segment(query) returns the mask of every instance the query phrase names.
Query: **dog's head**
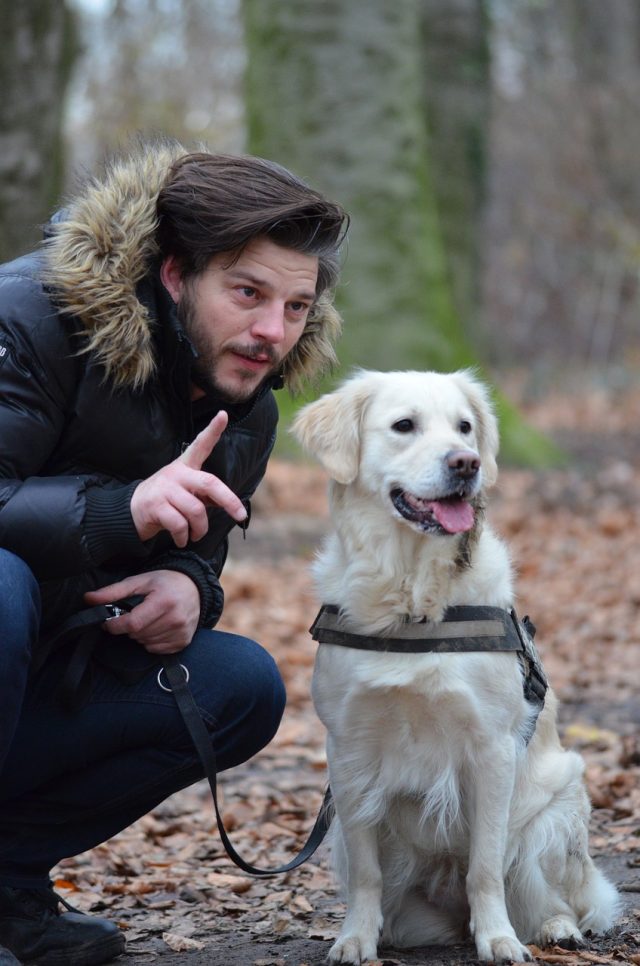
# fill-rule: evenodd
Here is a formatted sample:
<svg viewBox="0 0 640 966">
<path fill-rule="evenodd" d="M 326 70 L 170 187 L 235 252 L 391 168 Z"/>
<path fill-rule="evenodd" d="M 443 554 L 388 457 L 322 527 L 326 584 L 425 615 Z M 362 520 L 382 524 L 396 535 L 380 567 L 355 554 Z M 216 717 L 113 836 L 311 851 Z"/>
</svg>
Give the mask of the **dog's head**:
<svg viewBox="0 0 640 966">
<path fill-rule="evenodd" d="M 385 504 L 397 518 L 422 533 L 455 534 L 471 530 L 474 523 L 474 508 L 482 489 L 494 484 L 497 476 L 498 427 L 486 387 L 467 370 L 448 374 L 429 372 L 360 372 L 334 391 L 300 410 L 291 429 L 304 448 L 318 459 L 334 481 L 345 486 L 356 485 L 360 491 Z"/>
</svg>

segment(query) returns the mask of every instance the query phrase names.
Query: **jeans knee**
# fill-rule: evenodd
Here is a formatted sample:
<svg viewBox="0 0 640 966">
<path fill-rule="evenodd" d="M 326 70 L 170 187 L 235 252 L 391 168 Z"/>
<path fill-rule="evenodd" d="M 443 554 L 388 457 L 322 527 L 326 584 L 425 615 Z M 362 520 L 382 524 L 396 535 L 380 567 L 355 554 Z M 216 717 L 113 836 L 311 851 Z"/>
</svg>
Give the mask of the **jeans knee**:
<svg viewBox="0 0 640 966">
<path fill-rule="evenodd" d="M 38 635 L 40 617 L 40 593 L 37 581 L 30 568 L 21 558 L 9 551 L 0 548 L 0 623 L 5 641 L 10 640 L 19 643 L 24 642 L 31 645 Z"/>
<path fill-rule="evenodd" d="M 210 716 L 218 748 L 220 764 L 225 768 L 248 759 L 269 743 L 277 731 L 283 714 L 286 701 L 285 687 L 275 661 L 265 649 L 250 639 L 222 632 L 200 632 L 194 641 L 195 647 L 186 661 L 191 667 L 194 696 L 199 707 Z"/>
<path fill-rule="evenodd" d="M 234 655 L 237 662 L 236 693 L 234 703 L 237 708 L 244 708 L 243 716 L 250 729 L 258 738 L 261 747 L 267 744 L 274 736 L 280 724 L 286 701 L 286 691 L 275 660 L 262 646 L 248 639 L 237 638 L 234 644 Z"/>
<path fill-rule="evenodd" d="M 286 693 L 285 686 L 276 663 L 270 654 L 261 648 L 260 667 L 259 673 L 256 677 L 253 690 L 254 708 L 254 714 L 261 723 L 264 735 L 264 744 L 268 743 L 276 734 L 284 712 L 286 701 Z"/>
</svg>

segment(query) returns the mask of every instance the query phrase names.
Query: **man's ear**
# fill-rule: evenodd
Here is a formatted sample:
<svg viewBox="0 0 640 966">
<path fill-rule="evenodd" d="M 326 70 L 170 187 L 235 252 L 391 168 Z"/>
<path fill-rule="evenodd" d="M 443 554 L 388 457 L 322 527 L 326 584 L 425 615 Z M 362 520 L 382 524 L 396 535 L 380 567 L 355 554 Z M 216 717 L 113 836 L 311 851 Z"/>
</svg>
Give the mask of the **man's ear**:
<svg viewBox="0 0 640 966">
<path fill-rule="evenodd" d="M 367 402 L 371 393 L 371 382 L 365 373 L 355 377 L 333 392 L 306 406 L 297 413 L 290 431 L 305 450 L 318 459 L 331 478 L 342 484 L 348 484 L 354 481 L 358 473 L 360 457 L 361 425 Z"/>
<path fill-rule="evenodd" d="M 184 284 L 180 263 L 175 255 L 169 255 L 161 262 L 160 273 L 160 279 L 176 304 L 181 297 Z"/>
</svg>

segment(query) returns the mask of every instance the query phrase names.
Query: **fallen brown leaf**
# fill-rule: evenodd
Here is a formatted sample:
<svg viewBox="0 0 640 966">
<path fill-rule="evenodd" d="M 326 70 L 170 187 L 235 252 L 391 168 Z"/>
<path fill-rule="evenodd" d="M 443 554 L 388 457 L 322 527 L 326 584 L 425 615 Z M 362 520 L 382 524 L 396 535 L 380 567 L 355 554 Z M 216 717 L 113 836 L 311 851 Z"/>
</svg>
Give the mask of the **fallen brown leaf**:
<svg viewBox="0 0 640 966">
<path fill-rule="evenodd" d="M 168 932 L 162 933 L 162 938 L 166 945 L 175 952 L 185 952 L 197 950 L 201 950 L 205 948 L 204 942 L 174 933 Z"/>
</svg>

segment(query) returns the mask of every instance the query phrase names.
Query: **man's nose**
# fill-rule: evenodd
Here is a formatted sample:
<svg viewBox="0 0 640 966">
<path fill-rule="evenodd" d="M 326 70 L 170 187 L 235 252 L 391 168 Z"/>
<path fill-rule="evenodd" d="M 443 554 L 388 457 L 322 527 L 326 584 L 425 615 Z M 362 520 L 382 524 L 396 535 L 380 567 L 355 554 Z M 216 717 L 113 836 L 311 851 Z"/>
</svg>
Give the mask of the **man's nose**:
<svg viewBox="0 0 640 966">
<path fill-rule="evenodd" d="M 285 334 L 285 310 L 284 305 L 276 303 L 261 306 L 255 319 L 251 327 L 251 331 L 254 336 L 275 345 L 283 341 Z"/>
</svg>

